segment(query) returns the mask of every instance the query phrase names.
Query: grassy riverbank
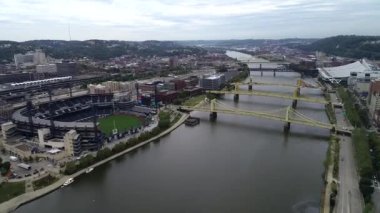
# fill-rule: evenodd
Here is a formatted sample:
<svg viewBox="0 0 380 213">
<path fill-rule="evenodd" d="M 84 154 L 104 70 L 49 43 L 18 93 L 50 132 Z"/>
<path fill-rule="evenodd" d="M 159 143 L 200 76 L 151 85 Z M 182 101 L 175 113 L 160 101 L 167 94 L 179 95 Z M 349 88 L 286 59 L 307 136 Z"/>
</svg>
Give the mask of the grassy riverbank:
<svg viewBox="0 0 380 213">
<path fill-rule="evenodd" d="M 336 204 L 336 199 L 338 192 L 336 183 L 333 181 L 333 177 L 335 180 L 338 176 L 339 170 L 339 138 L 333 135 L 330 138 L 329 143 L 328 150 L 327 148 L 326 158 L 324 162 L 325 169 L 324 176 L 325 186 L 322 203 L 323 212 L 331 212 L 334 208 Z"/>
<path fill-rule="evenodd" d="M 23 181 L 21 182 L 14 182 L 16 183 L 8 182 L 4 182 L 0 184 L 0 203 L 11 199 L 25 193 L 25 182 Z"/>
<path fill-rule="evenodd" d="M 331 124 L 336 124 L 337 122 L 337 121 L 335 113 L 334 108 L 331 103 L 331 96 L 326 90 L 324 93 L 324 96 L 326 101 L 330 102 L 330 103 L 325 106 L 325 110 L 328 118 Z"/>
<path fill-rule="evenodd" d="M 58 178 L 54 177 L 50 175 L 48 175 L 44 177 L 35 181 L 33 181 L 33 189 L 36 190 L 43 188 L 52 184 L 56 182 L 57 180 L 58 182 Z"/>
<path fill-rule="evenodd" d="M 195 96 L 188 99 L 182 104 L 185 106 L 194 106 L 196 105 L 206 98 L 206 95 L 198 95 L 200 96 Z"/>
</svg>

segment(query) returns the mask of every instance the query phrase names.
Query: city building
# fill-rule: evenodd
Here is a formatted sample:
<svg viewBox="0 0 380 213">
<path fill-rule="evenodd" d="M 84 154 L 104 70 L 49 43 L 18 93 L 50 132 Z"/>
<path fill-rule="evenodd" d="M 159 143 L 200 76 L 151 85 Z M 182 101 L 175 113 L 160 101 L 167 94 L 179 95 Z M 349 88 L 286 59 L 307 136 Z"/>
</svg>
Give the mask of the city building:
<svg viewBox="0 0 380 213">
<path fill-rule="evenodd" d="M 62 76 L 77 75 L 78 73 L 78 68 L 77 63 L 73 62 L 65 61 L 61 61 L 63 62 L 57 63 L 56 62 L 57 70 L 58 75 Z"/>
<path fill-rule="evenodd" d="M 199 87 L 192 87 L 190 88 L 185 88 L 183 91 L 189 96 L 194 96 L 199 95 L 203 93 L 203 89 Z"/>
<path fill-rule="evenodd" d="M 158 98 L 157 96 L 157 101 L 161 101 L 163 104 L 167 104 L 172 103 L 176 98 L 177 100 L 178 94 L 178 92 L 176 91 L 162 91 L 157 94 Z"/>
<path fill-rule="evenodd" d="M 88 85 L 89 93 L 92 94 L 101 94 L 114 93 L 118 92 L 125 93 L 125 92 L 130 93 L 133 89 L 134 88 L 133 83 L 129 82 L 124 82 L 110 81 L 106 81 L 108 82 L 104 82 L 101 84 L 96 84 L 98 85 L 90 84 Z"/>
<path fill-rule="evenodd" d="M 186 86 L 186 82 L 184 80 L 176 79 L 172 79 L 174 80 L 170 80 L 170 82 L 174 83 L 174 90 L 179 91 L 183 90 Z"/>
<path fill-rule="evenodd" d="M 11 122 L 6 122 L 1 125 L 1 130 L 3 138 L 6 139 L 11 136 L 16 132 L 16 125 Z"/>
<path fill-rule="evenodd" d="M 198 85 L 199 81 L 199 80 L 198 76 L 190 76 L 189 78 L 185 79 L 186 86 L 189 87 L 194 87 Z"/>
<path fill-rule="evenodd" d="M 139 90 L 141 90 L 141 92 L 148 92 L 153 93 L 155 92 L 156 84 L 154 83 L 146 83 L 142 84 L 139 84 Z"/>
<path fill-rule="evenodd" d="M 170 57 L 169 60 L 169 66 L 170 68 L 174 68 L 178 66 L 178 56 L 172 56 L 174 57 Z"/>
<path fill-rule="evenodd" d="M 64 136 L 63 141 L 64 139 L 64 143 L 65 151 L 67 156 L 76 156 L 80 155 L 81 151 L 80 136 L 77 132 L 76 130 L 69 130 Z"/>
<path fill-rule="evenodd" d="M 39 73 L 57 73 L 57 65 L 55 64 L 45 64 L 41 65 L 37 65 L 36 68 L 36 72 Z"/>
<path fill-rule="evenodd" d="M 16 68 L 24 68 L 29 66 L 33 66 L 42 64 L 46 64 L 47 62 L 45 53 L 40 50 L 36 50 L 33 52 L 28 52 L 25 54 L 15 54 L 14 57 Z"/>
<path fill-rule="evenodd" d="M 376 123 L 378 126 L 380 123 L 380 79 L 376 79 L 378 80 L 372 80 L 370 83 L 368 99 L 367 100 L 368 104 L 368 108 L 370 116 Z"/>
<path fill-rule="evenodd" d="M 363 72 L 359 73 L 353 72 L 351 73 L 349 79 L 348 77 L 347 83 L 348 87 L 352 89 L 355 93 L 361 97 L 367 97 L 368 95 L 371 81 L 376 79 L 380 78 L 380 71 L 373 71 L 369 72 Z"/>
<path fill-rule="evenodd" d="M 92 94 L 106 94 L 111 93 L 110 89 L 107 87 L 103 85 L 99 84 L 95 85 L 94 84 L 90 84 L 88 85 L 89 93 Z"/>
<path fill-rule="evenodd" d="M 202 78 L 200 81 L 200 85 L 203 89 L 208 90 L 217 90 L 221 89 L 221 88 L 226 81 L 225 78 L 224 74 L 214 74 L 216 75 L 205 76 L 207 75 L 202 76 Z"/>
</svg>

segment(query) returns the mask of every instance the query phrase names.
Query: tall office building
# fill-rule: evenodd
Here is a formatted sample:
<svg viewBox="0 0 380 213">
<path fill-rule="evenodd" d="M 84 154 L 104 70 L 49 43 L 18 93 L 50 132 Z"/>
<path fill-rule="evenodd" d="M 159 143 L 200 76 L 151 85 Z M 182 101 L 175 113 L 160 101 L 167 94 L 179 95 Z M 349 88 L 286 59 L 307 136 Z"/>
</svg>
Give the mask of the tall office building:
<svg viewBox="0 0 380 213">
<path fill-rule="evenodd" d="M 24 68 L 29 66 L 33 66 L 37 65 L 46 64 L 47 62 L 45 53 L 40 50 L 35 50 L 33 53 L 32 51 L 25 53 L 27 54 L 15 54 L 14 57 L 15 64 L 17 68 Z"/>
</svg>

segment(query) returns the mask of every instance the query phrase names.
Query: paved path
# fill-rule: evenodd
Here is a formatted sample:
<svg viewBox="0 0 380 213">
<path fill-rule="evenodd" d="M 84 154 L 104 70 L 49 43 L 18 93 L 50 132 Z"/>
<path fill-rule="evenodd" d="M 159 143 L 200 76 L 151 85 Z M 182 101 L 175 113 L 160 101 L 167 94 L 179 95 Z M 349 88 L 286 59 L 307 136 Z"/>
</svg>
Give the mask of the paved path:
<svg viewBox="0 0 380 213">
<path fill-rule="evenodd" d="M 14 210 L 21 205 L 31 201 L 60 188 L 67 179 L 71 177 L 76 177 L 80 175 L 85 174 L 87 168 L 79 171 L 72 175 L 68 176 L 64 176 L 56 182 L 46 187 L 39 190 L 26 193 L 7 201 L 0 204 L 0 213 L 6 212 L 10 212 Z M 150 139 L 135 146 L 125 150 L 119 153 L 99 162 L 91 166 L 94 168 L 114 159 L 123 155 L 131 151 L 147 144 L 163 136 L 168 134 L 174 130 L 182 124 L 189 116 L 188 114 L 182 114 L 182 116 L 175 124 L 165 131 L 158 135 Z"/>
<path fill-rule="evenodd" d="M 333 170 L 333 165 L 330 165 L 327 170 L 326 179 L 326 185 L 325 190 L 326 190 L 324 194 L 324 200 L 323 205 L 324 203 L 323 213 L 330 213 L 330 202 L 331 186 L 333 178 L 333 174 L 332 176 Z M 330 153 L 327 154 L 330 155 Z"/>
</svg>

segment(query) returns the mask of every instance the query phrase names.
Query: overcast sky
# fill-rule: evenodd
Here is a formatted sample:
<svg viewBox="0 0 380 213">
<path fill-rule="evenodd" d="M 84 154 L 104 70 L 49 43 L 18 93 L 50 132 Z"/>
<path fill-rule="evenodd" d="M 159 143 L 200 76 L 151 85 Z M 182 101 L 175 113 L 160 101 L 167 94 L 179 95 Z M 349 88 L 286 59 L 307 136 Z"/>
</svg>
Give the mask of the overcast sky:
<svg viewBox="0 0 380 213">
<path fill-rule="evenodd" d="M 341 34 L 380 35 L 380 0 L 188 0 L 184 1 L 170 0 L 0 0 L 0 39 L 21 41 L 36 39 L 58 39 L 69 40 L 69 25 L 72 40 L 101 39 L 134 40 L 180 40 L 203 39 L 236 39 L 259 38 L 284 38 L 295 37 L 318 38 Z"/>
</svg>

